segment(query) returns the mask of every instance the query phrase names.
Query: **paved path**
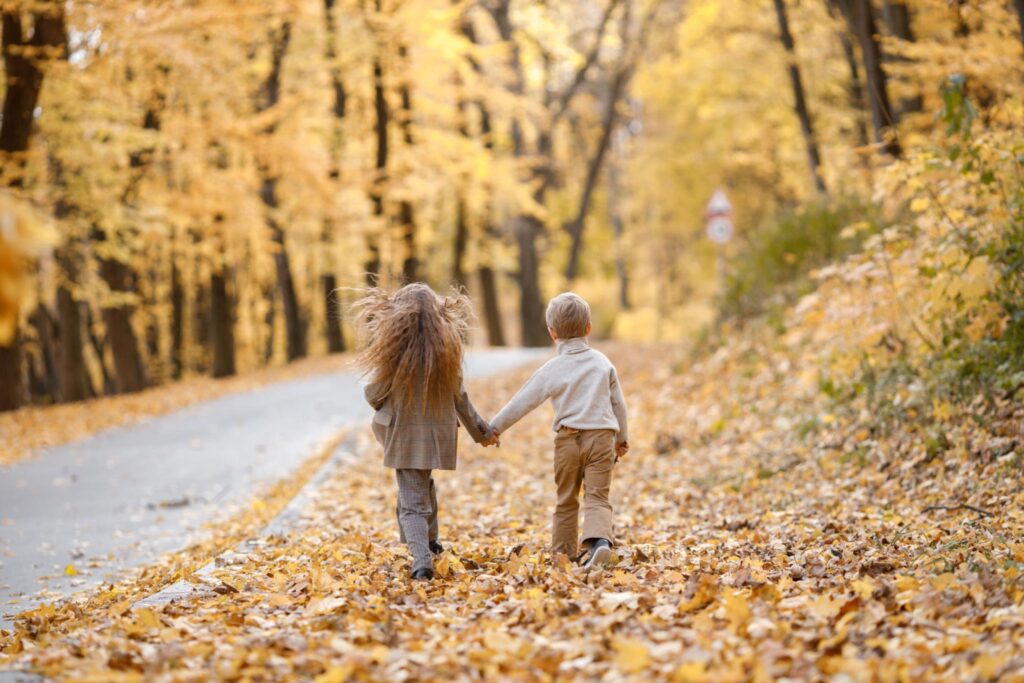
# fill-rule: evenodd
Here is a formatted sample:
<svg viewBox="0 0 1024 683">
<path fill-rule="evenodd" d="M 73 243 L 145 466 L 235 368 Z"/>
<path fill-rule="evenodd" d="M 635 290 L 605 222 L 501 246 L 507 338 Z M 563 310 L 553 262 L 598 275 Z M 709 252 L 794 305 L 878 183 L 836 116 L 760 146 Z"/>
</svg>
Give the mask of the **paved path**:
<svg viewBox="0 0 1024 683">
<path fill-rule="evenodd" d="M 0 472 L 0 628 L 9 628 L 12 614 L 95 585 L 188 544 L 208 521 L 224 518 L 249 498 L 256 487 L 287 475 L 322 442 L 344 426 L 367 419 L 370 413 L 354 373 L 348 372 L 274 384 L 252 392 L 236 394 L 50 450 Z M 536 350 L 507 349 L 473 352 L 467 357 L 467 377 L 481 376 L 506 370 L 540 358 Z M 72 562 L 81 573 L 76 577 L 64 576 L 64 568 Z"/>
</svg>

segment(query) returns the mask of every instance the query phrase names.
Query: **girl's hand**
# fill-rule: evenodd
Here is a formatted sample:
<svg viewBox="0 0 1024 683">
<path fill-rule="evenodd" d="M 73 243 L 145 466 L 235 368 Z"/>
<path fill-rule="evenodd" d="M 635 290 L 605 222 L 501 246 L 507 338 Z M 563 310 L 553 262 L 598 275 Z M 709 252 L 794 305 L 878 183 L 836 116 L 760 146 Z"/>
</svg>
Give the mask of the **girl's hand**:
<svg viewBox="0 0 1024 683">
<path fill-rule="evenodd" d="M 491 432 L 491 435 L 481 442 L 481 445 L 485 447 L 496 445 L 500 447 L 500 433 L 495 430 Z"/>
<path fill-rule="evenodd" d="M 620 459 L 628 452 L 630 447 L 628 442 L 623 442 L 616 444 L 615 448 L 616 456 L 616 460 Z"/>
</svg>

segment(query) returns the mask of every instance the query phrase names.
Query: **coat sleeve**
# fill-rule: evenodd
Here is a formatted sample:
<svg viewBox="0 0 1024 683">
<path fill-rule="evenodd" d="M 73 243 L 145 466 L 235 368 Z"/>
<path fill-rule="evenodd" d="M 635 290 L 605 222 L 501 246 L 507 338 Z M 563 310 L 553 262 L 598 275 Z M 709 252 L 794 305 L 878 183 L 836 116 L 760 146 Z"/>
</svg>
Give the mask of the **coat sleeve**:
<svg viewBox="0 0 1024 683">
<path fill-rule="evenodd" d="M 383 387 L 380 383 L 374 382 L 369 382 L 364 388 L 364 395 L 368 403 L 375 411 L 380 409 L 383 405 L 387 397 Z"/>
<path fill-rule="evenodd" d="M 492 431 L 491 427 L 480 416 L 473 405 L 464 386 L 460 384 L 460 389 L 455 398 L 455 408 L 459 420 L 466 429 L 471 438 L 477 443 L 484 441 L 488 437 Z"/>
<path fill-rule="evenodd" d="M 533 410 L 550 397 L 551 393 L 548 380 L 548 372 L 549 364 L 544 365 L 532 375 L 527 382 L 499 412 L 492 421 L 493 428 L 503 433 L 527 414 Z"/>
<path fill-rule="evenodd" d="M 619 428 L 616 439 L 616 443 L 623 443 L 628 442 L 628 425 L 627 410 L 625 401 L 617 374 L 616 369 L 612 366 L 610 374 L 610 385 L 612 409 L 619 425 Z"/>
</svg>

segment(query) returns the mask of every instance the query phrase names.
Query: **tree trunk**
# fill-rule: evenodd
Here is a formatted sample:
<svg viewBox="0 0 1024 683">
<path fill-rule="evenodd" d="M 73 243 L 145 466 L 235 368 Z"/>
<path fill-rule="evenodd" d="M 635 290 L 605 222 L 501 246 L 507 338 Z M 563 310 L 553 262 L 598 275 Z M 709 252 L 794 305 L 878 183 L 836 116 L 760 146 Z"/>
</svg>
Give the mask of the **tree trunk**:
<svg viewBox="0 0 1024 683">
<path fill-rule="evenodd" d="M 51 55 L 40 56 L 40 51 L 51 47 L 55 51 L 64 44 L 63 3 L 56 0 L 42 0 L 33 4 L 31 37 L 26 39 L 21 12 L 15 4 L 0 10 L 0 22 L 2 26 L 2 48 L 5 81 L 2 117 L 0 121 L 0 161 L 5 167 L 8 187 L 19 188 L 24 185 L 23 177 L 27 151 L 33 126 L 33 119 L 42 85 L 44 61 Z M 13 339 L 0 343 L 0 411 L 10 410 L 18 407 L 24 399 L 24 390 L 20 338 L 16 330 Z"/>
<path fill-rule="evenodd" d="M 271 230 L 272 240 L 275 246 L 274 260 L 278 289 L 281 299 L 285 326 L 287 357 L 289 362 L 305 356 L 306 352 L 304 329 L 299 308 L 287 250 L 284 241 L 284 233 L 276 221 L 268 218 L 268 224 Z M 267 203 L 268 207 L 276 207 L 276 189 L 272 187 L 267 190 L 274 198 L 273 203 Z"/>
<path fill-rule="evenodd" d="M 916 40 L 912 27 L 910 11 L 904 0 L 885 0 L 883 7 L 884 19 L 892 36 L 908 43 L 912 43 Z M 923 97 L 918 94 L 914 96 L 905 96 L 900 98 L 898 104 L 898 110 L 900 114 L 921 112 L 923 108 Z M 907 61 L 902 56 L 898 61 Z"/>
<path fill-rule="evenodd" d="M 269 365 L 273 358 L 275 344 L 276 300 L 274 287 L 269 287 L 265 293 L 265 298 L 267 302 L 267 308 L 264 319 L 264 323 L 268 332 L 264 349 L 264 363 Z"/>
<path fill-rule="evenodd" d="M 505 346 L 506 343 L 496 287 L 496 275 L 493 269 L 491 260 L 492 244 L 499 240 L 500 236 L 492 221 L 492 208 L 489 200 L 484 212 L 483 240 L 480 246 L 482 252 L 478 272 L 481 289 L 488 342 L 491 346 Z M 484 147 L 489 153 L 493 151 L 494 144 L 490 113 L 482 99 L 475 102 L 480 116 L 480 134 Z M 477 38 L 472 21 L 466 16 L 461 23 L 461 31 L 470 43 L 477 44 Z M 457 228 L 455 265 L 453 275 L 458 282 L 464 277 L 460 246 Z M 470 58 L 471 66 L 478 75 L 483 73 L 482 67 L 475 59 Z M 465 197 L 460 195 L 460 215 L 465 216 Z M 465 136 L 469 134 L 468 126 L 463 119 Z M 468 237 L 468 226 L 461 231 Z M 488 197 L 493 190 L 488 187 Z M 461 112 L 464 104 L 460 103 Z"/>
<path fill-rule="evenodd" d="M 341 181 L 341 163 L 344 150 L 344 133 L 343 124 L 346 114 L 347 94 L 340 70 L 336 65 L 337 53 L 337 29 L 334 11 L 336 0 L 324 0 L 326 32 L 327 36 L 326 54 L 334 97 L 332 105 L 333 128 L 330 143 L 330 165 L 328 173 L 328 181 L 338 189 Z M 329 353 L 339 353 L 345 351 L 345 345 L 341 322 L 342 317 L 336 301 L 337 280 L 333 271 L 334 263 L 333 259 L 329 259 L 321 278 L 321 286 L 324 306 L 325 336 Z M 322 247 L 325 254 L 329 254 L 335 231 L 335 220 L 333 214 L 325 221 Z"/>
<path fill-rule="evenodd" d="M 565 226 L 571 237 L 571 244 L 569 258 L 565 273 L 566 282 L 570 283 L 577 277 L 583 242 L 583 235 L 587 213 L 611 140 L 618 118 L 618 105 L 630 77 L 630 69 L 624 66 L 617 70 L 609 87 L 608 98 L 602 120 L 601 134 L 594 155 L 589 164 L 583 190 L 575 218 Z"/>
<path fill-rule="evenodd" d="M 1024 0 L 1014 0 L 1014 6 L 1017 12 L 1021 38 L 1022 43 L 1024 43 Z"/>
<path fill-rule="evenodd" d="M 36 331 L 40 357 L 42 362 L 42 373 L 36 386 L 29 393 L 47 399 L 51 402 L 56 402 L 60 393 L 60 385 L 57 373 L 56 348 L 55 338 L 57 334 L 56 322 L 48 308 L 40 302 L 30 317 L 30 322 Z"/>
<path fill-rule="evenodd" d="M 91 394 L 84 359 L 84 345 L 82 333 L 83 322 L 80 305 L 74 298 L 67 284 L 62 284 L 57 291 L 57 300 L 58 326 L 60 341 L 59 348 L 58 373 L 60 380 L 59 400 L 63 402 L 72 402 L 88 399 Z"/>
<path fill-rule="evenodd" d="M 274 215 L 280 204 L 276 195 L 278 179 L 264 163 L 260 170 L 262 176 L 260 194 L 261 199 L 267 210 L 265 219 L 275 246 L 274 259 L 278 288 L 282 303 L 286 333 L 288 361 L 292 361 L 306 355 L 305 332 L 297 299 L 289 257 L 285 242 L 284 232 Z M 281 78 L 284 58 L 289 47 L 291 35 L 291 24 L 287 22 L 272 33 L 271 68 L 261 88 L 256 112 L 264 112 L 276 106 L 280 100 Z M 276 127 L 272 124 L 263 133 L 272 136 Z"/>
<path fill-rule="evenodd" d="M 321 276 L 322 289 L 325 308 L 325 330 L 328 349 L 328 353 L 337 353 L 344 352 L 346 348 L 341 326 L 342 314 L 340 303 L 337 298 L 337 281 L 334 273 L 328 273 Z"/>
<path fill-rule="evenodd" d="M 865 105 L 863 84 L 860 77 L 858 65 L 853 45 L 846 34 L 842 33 L 839 37 L 850 75 L 849 92 L 849 101 L 856 115 L 855 119 L 857 146 L 866 147 L 869 143 L 868 130 L 862 114 Z"/>
<path fill-rule="evenodd" d="M 95 332 L 94 320 L 92 310 L 83 304 L 79 309 L 83 315 L 86 337 L 90 344 L 96 357 L 102 376 L 102 390 L 92 392 L 97 395 L 111 395 L 117 393 L 117 385 L 114 375 L 106 363 L 106 343 Z"/>
<path fill-rule="evenodd" d="M 62 280 L 58 286 L 56 298 L 59 343 L 58 354 L 59 400 L 63 402 L 72 402 L 88 399 L 91 394 L 84 358 L 83 323 L 80 304 L 75 300 L 71 287 L 78 279 L 79 267 L 74 243 L 57 250 L 56 258 L 61 274 Z M 63 212 L 59 209 L 58 214 Z"/>
<path fill-rule="evenodd" d="M 386 97 L 383 66 L 379 56 L 373 62 L 376 153 L 375 163 L 376 175 L 370 195 L 374 216 L 382 223 L 386 223 L 384 198 L 383 193 L 387 183 L 389 110 Z M 365 263 L 365 277 L 367 286 L 378 286 L 381 268 L 381 255 L 378 236 L 371 231 L 367 235 L 367 257 Z"/>
<path fill-rule="evenodd" d="M 17 331 L 14 337 L 7 346 L 0 346 L 0 410 L 12 410 L 22 405 L 25 401 L 24 390 L 24 381 L 22 375 L 22 365 L 20 341 Z"/>
<path fill-rule="evenodd" d="M 466 288 L 467 284 L 464 267 L 464 262 L 468 244 L 470 230 L 466 195 L 469 190 L 469 177 L 465 174 L 460 173 L 458 184 L 455 190 L 456 202 L 455 230 L 453 243 L 451 279 L 455 287 Z M 460 94 L 457 104 L 458 120 L 458 128 L 460 135 L 468 141 L 472 139 L 467 120 L 467 104 Z M 454 77 L 461 91 L 462 83 L 457 71 Z M 471 30 L 468 35 L 473 35 Z"/>
<path fill-rule="evenodd" d="M 386 94 L 384 69 L 381 52 L 386 44 L 377 35 L 372 69 L 374 100 L 376 150 L 375 164 L 376 174 L 370 194 L 373 212 L 379 223 L 386 224 L 384 190 L 388 180 L 388 140 L 389 110 Z M 365 263 L 365 278 L 367 286 L 372 287 L 379 285 L 381 266 L 381 254 L 378 235 L 371 230 L 367 234 L 367 255 Z M 375 9 L 378 16 L 382 10 L 381 0 L 376 0 Z"/>
<path fill-rule="evenodd" d="M 818 145 L 807 103 L 796 53 L 794 40 L 790 30 L 787 12 L 784 0 L 774 0 L 781 41 L 787 55 L 789 77 L 794 97 L 794 108 L 800 123 L 806 149 L 810 173 L 817 193 L 823 197 L 829 194 L 821 171 L 822 164 Z"/>
<path fill-rule="evenodd" d="M 215 269 L 211 272 L 210 281 L 210 314 L 212 349 L 212 364 L 211 373 L 213 377 L 218 378 L 234 375 L 236 371 L 232 311 L 231 301 L 227 290 L 225 273 L 223 269 Z"/>
<path fill-rule="evenodd" d="M 613 160 L 609 165 L 607 175 L 608 198 L 607 202 L 608 216 L 615 240 L 616 256 L 615 260 L 616 272 L 619 283 L 619 305 L 622 310 L 629 310 L 631 306 L 629 291 L 630 283 L 624 243 L 625 226 L 620 213 L 618 198 L 621 191 L 619 180 L 619 165 L 613 161 L 619 151 L 613 139 Z"/>
<path fill-rule="evenodd" d="M 460 288 L 465 288 L 467 284 L 464 269 L 464 263 L 469 237 L 469 229 L 467 217 L 467 209 L 463 188 L 457 188 L 455 233 L 453 242 L 452 281 L 453 285 Z"/>
<path fill-rule="evenodd" d="M 146 387 L 147 381 L 144 366 L 132 320 L 135 306 L 129 303 L 122 302 L 102 306 L 102 313 L 115 369 L 117 393 L 128 393 L 140 391 Z M 116 259 L 100 259 L 99 269 L 101 277 L 107 285 L 112 295 L 119 298 L 132 296 L 135 291 L 135 278 L 130 268 Z M 101 242 L 106 239 L 102 231 L 97 231 L 93 240 Z"/>
<path fill-rule="evenodd" d="M 170 284 L 171 310 L 170 333 L 171 337 L 170 354 L 170 362 L 171 378 L 176 379 L 181 379 L 185 366 L 183 353 L 185 328 L 184 323 L 185 295 L 181 275 L 173 250 L 171 257 L 171 280 Z"/>
<path fill-rule="evenodd" d="M 520 268 L 518 276 L 520 288 L 520 318 L 522 333 L 522 345 L 529 347 L 549 346 L 551 342 L 544 317 L 544 310 L 539 283 L 539 261 L 536 248 L 536 238 L 543 229 L 541 221 L 532 215 L 523 215 L 518 218 L 516 235 L 519 242 Z"/>
<path fill-rule="evenodd" d="M 838 0 L 851 31 L 859 43 L 865 70 L 869 102 L 876 141 L 889 155 L 899 158 L 903 152 L 895 131 L 897 120 L 889 99 L 887 79 L 882 67 L 882 55 L 878 41 L 876 23 L 872 6 L 870 0 Z"/>
<path fill-rule="evenodd" d="M 543 229 L 543 224 L 533 215 L 524 214 L 513 219 L 512 226 L 519 252 L 520 317 L 523 346 L 548 346 L 550 342 L 543 316 L 543 305 L 539 282 L 539 264 L 536 241 Z M 513 39 L 508 0 L 495 4 L 490 10 L 501 38 L 510 48 L 510 65 L 513 76 L 512 93 L 521 96 L 526 88 L 518 46 Z M 544 131 L 539 131 L 537 146 L 537 157 L 542 160 L 534 169 L 533 175 L 537 186 L 534 192 L 534 199 L 539 205 L 544 205 L 547 186 L 551 179 L 550 162 L 551 142 L 550 135 Z M 511 133 L 514 156 L 519 157 L 527 156 L 523 132 L 518 118 L 514 116 L 511 122 Z"/>
<path fill-rule="evenodd" d="M 84 359 L 85 347 L 83 335 L 83 320 L 80 303 L 76 301 L 72 289 L 79 279 L 81 261 L 79 240 L 68 238 L 65 244 L 56 250 L 55 255 L 60 278 L 56 294 L 58 350 L 58 372 L 59 382 L 58 401 L 73 402 L 88 399 L 92 394 Z M 71 215 L 73 208 L 64 192 L 55 203 L 54 217 L 59 222 Z M 64 190 L 66 187 L 62 164 L 55 158 L 51 156 L 51 167 L 53 171 L 53 185 Z"/>
<path fill-rule="evenodd" d="M 404 198 L 399 205 L 399 221 L 404 251 L 402 270 L 402 278 L 405 283 L 417 282 L 419 264 L 417 255 L 415 214 L 412 202 Z M 405 46 L 401 45 L 398 50 L 398 55 L 405 68 L 406 72 L 400 91 L 402 114 L 400 126 L 404 143 L 407 149 L 413 147 L 412 122 L 413 116 L 410 86 L 408 80 L 408 65 L 407 50 Z"/>
<path fill-rule="evenodd" d="M 188 323 L 183 354 L 186 371 L 199 374 L 207 374 L 210 369 L 210 334 L 212 326 L 210 316 L 209 295 L 208 291 L 209 275 L 204 268 L 205 260 L 198 247 L 202 237 L 198 229 L 190 228 L 189 232 L 191 245 L 190 261 L 191 273 L 188 283 L 191 287 L 187 291 L 190 297 L 187 301 Z"/>
<path fill-rule="evenodd" d="M 494 270 L 490 266 L 482 265 L 478 270 L 483 301 L 485 322 L 489 346 L 506 346 L 498 299 Z"/>
</svg>

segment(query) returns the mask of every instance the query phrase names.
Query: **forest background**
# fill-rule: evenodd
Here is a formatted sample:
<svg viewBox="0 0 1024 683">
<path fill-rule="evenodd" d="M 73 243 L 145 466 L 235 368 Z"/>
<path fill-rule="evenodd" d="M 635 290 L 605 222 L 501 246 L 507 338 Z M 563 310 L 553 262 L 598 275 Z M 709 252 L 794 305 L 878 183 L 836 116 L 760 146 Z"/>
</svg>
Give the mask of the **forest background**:
<svg viewBox="0 0 1024 683">
<path fill-rule="evenodd" d="M 0 409 L 128 392 L 194 375 L 222 376 L 348 349 L 354 340 L 342 313 L 354 287 L 414 280 L 469 288 L 482 322 L 478 343 L 548 344 L 542 312 L 547 297 L 570 286 L 592 301 L 597 335 L 634 341 L 694 339 L 713 344 L 758 318 L 777 331 L 802 321 L 816 324 L 827 362 L 819 380 L 825 388 L 889 369 L 922 368 L 947 358 L 954 383 L 1019 388 L 1020 307 L 1022 4 L 1019 0 L 624 0 L 551 2 L 391 0 L 120 2 L 3 2 L 3 117 L 0 128 Z M 704 234 L 704 205 L 716 188 L 725 188 L 735 206 L 736 238 L 719 249 Z"/>
</svg>

